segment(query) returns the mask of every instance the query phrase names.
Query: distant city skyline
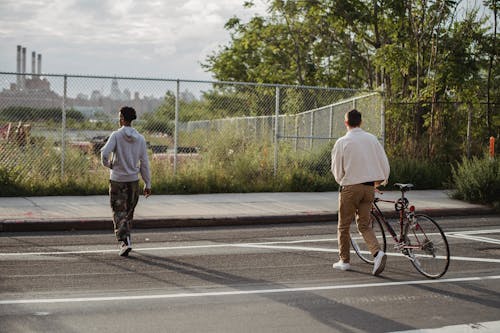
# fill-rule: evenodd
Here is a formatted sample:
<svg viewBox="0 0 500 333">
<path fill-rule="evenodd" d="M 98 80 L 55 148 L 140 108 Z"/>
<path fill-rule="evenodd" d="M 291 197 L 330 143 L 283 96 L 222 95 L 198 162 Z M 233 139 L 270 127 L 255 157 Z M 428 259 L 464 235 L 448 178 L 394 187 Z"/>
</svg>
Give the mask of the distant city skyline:
<svg viewBox="0 0 500 333">
<path fill-rule="evenodd" d="M 211 74 L 204 71 L 200 65 L 208 55 L 230 41 L 229 33 L 224 29 L 224 24 L 235 15 L 246 21 L 256 13 L 265 14 L 265 0 L 256 0 L 254 9 L 243 8 L 244 0 L 202 0 L 136 1 L 130 0 L 112 1 L 77 0 L 73 1 L 57 0 L 51 1 L 1 0 L 0 7 L 0 71 L 9 72 L 16 72 L 16 48 L 18 44 L 27 48 L 28 56 L 33 52 L 43 55 L 42 73 L 146 77 L 173 79 L 212 80 Z M 31 73 L 31 63 L 28 59 L 26 72 Z"/>
</svg>

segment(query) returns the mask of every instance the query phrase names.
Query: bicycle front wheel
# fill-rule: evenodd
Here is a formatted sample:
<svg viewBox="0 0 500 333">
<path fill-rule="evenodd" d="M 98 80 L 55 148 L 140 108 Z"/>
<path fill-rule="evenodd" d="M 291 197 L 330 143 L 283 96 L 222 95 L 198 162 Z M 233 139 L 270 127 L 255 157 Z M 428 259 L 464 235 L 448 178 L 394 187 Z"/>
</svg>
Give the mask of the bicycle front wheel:
<svg viewBox="0 0 500 333">
<path fill-rule="evenodd" d="M 351 243 L 354 250 L 359 257 L 361 259 L 365 262 L 370 264 L 374 264 L 374 259 L 369 250 L 362 236 L 358 231 L 356 226 L 351 225 L 350 233 Z M 380 221 L 378 217 L 372 213 L 370 215 L 370 226 L 373 230 L 382 250 L 385 252 L 386 250 L 386 240 L 384 230 Z"/>
<path fill-rule="evenodd" d="M 435 279 L 444 275 L 448 269 L 450 260 L 449 246 L 445 235 L 440 226 L 433 219 L 426 215 L 416 213 L 414 222 L 411 223 L 406 234 L 407 245 L 403 251 L 406 251 L 413 265 L 420 273 L 429 278 Z"/>
</svg>

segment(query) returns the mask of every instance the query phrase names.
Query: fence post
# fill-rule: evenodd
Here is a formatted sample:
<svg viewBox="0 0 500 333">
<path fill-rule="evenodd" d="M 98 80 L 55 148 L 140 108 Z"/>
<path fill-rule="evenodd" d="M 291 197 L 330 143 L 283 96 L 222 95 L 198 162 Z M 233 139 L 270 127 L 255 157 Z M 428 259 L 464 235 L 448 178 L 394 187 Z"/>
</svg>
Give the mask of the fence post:
<svg viewBox="0 0 500 333">
<path fill-rule="evenodd" d="M 180 82 L 177 78 L 176 83 L 175 113 L 174 130 L 174 145 L 173 166 L 173 170 L 174 176 L 176 175 L 177 167 L 177 160 L 178 142 L 178 138 L 179 116 L 179 108 L 180 86 Z"/>
<path fill-rule="evenodd" d="M 274 141 L 274 163 L 273 174 L 276 179 L 276 175 L 277 177 L 278 160 L 279 146 L 278 148 L 279 141 L 278 143 L 279 137 L 279 116 L 280 110 L 279 112 L 280 98 L 280 90 L 279 86 L 276 87 L 275 106 L 275 120 Z"/>
<path fill-rule="evenodd" d="M 328 137 L 329 135 L 329 140 L 330 142 L 333 134 L 333 106 L 330 106 L 329 109 L 329 132 Z"/>
<path fill-rule="evenodd" d="M 314 126 L 315 114 L 316 112 L 314 111 L 312 112 L 310 112 L 310 146 L 310 150 L 314 149 L 313 148 L 313 144 L 314 138 L 313 140 L 314 134 Z"/>
<path fill-rule="evenodd" d="M 472 117 L 472 106 L 470 103 L 468 106 L 468 111 L 467 130 L 467 145 L 466 150 L 467 158 L 470 159 L 471 157 L 471 145 L 472 139 L 471 135 Z"/>
<path fill-rule="evenodd" d="M 61 139 L 61 179 L 62 181 L 64 177 L 65 161 L 65 154 L 66 146 L 65 142 L 66 120 L 66 110 L 67 88 L 67 75 L 64 75 L 63 88 L 62 110 L 62 118 Z"/>
<path fill-rule="evenodd" d="M 386 134 L 385 125 L 385 106 L 384 95 L 385 97 L 384 91 L 384 87 L 382 87 L 381 102 L 381 111 L 380 109 L 381 115 L 381 120 L 380 118 L 381 124 L 381 137 L 382 145 L 385 149 L 385 138 Z"/>
<path fill-rule="evenodd" d="M 495 150 L 495 139 L 492 135 L 489 139 L 489 154 L 490 160 L 494 160 Z"/>
<path fill-rule="evenodd" d="M 298 142 L 299 130 L 299 126 L 298 121 L 299 123 L 298 115 L 294 115 L 294 130 L 295 134 L 294 143 L 294 151 L 296 152 L 298 148 L 299 140 Z"/>
</svg>

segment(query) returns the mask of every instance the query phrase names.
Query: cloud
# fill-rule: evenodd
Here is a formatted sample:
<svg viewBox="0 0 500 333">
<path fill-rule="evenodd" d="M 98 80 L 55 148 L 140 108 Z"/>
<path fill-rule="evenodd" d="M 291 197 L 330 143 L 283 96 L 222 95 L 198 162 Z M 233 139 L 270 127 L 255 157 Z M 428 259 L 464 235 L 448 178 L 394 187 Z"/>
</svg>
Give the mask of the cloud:
<svg viewBox="0 0 500 333">
<path fill-rule="evenodd" d="M 154 76 L 160 73 L 167 73 L 163 76 L 207 79 L 210 75 L 201 71 L 200 62 L 219 45 L 226 44 L 229 40 L 229 33 L 223 29 L 225 22 L 234 15 L 246 19 L 257 12 L 263 14 L 265 7 L 264 1 L 255 1 L 256 6 L 254 10 L 243 9 L 243 0 L 145 0 L 141 1 L 129 0 L 54 0 L 50 1 L 12 0 L 1 0 L 0 5 L 0 71 L 15 71 L 15 46 L 20 44 L 28 48 L 28 52 L 35 51 L 43 54 L 44 64 L 43 71 L 47 73 L 68 73 L 110 75 Z"/>
</svg>

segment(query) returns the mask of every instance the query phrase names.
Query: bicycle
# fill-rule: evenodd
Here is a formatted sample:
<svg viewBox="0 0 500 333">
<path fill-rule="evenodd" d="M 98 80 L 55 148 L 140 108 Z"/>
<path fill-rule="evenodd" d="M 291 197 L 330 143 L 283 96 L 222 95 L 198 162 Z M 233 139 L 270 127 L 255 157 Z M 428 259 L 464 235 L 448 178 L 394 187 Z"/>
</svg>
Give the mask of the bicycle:
<svg viewBox="0 0 500 333">
<path fill-rule="evenodd" d="M 386 252 L 387 247 L 386 230 L 390 235 L 394 242 L 394 249 L 400 252 L 411 261 L 416 270 L 428 278 L 435 279 L 439 278 L 447 272 L 450 261 L 450 255 L 448 242 L 444 233 L 438 223 L 428 216 L 424 214 L 416 214 L 414 205 L 410 205 L 408 200 L 405 196 L 405 192 L 409 191 L 414 185 L 397 183 L 394 185 L 400 188 L 401 196 L 398 200 L 387 200 L 375 197 L 371 210 L 371 215 L 370 225 L 374 230 L 382 250 Z M 374 259 L 367 247 L 362 237 L 361 238 L 351 231 L 351 243 L 357 255 L 366 263 L 373 264 Z M 399 232 L 397 233 L 387 220 L 377 204 L 381 202 L 391 203 L 395 205 L 395 209 L 399 214 Z"/>
</svg>

